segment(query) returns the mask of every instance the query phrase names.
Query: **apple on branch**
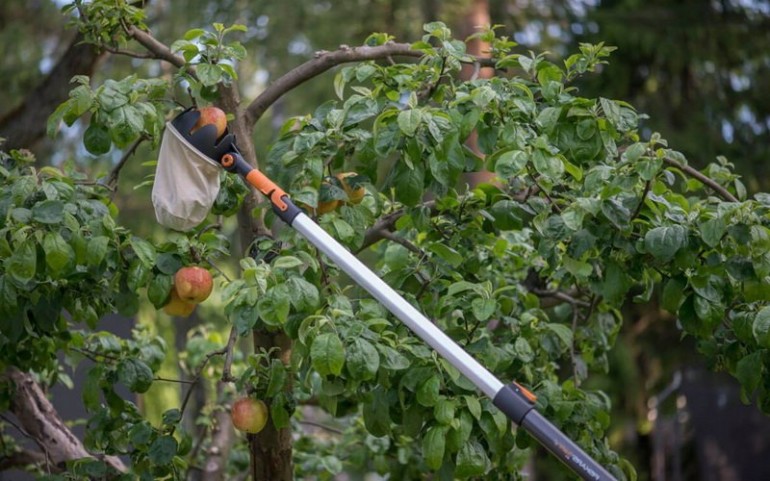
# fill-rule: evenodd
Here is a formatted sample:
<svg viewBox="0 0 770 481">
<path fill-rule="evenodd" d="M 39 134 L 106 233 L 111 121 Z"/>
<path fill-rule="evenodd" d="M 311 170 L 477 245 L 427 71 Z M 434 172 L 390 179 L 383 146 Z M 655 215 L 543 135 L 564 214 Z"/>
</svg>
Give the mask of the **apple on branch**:
<svg viewBox="0 0 770 481">
<path fill-rule="evenodd" d="M 213 278 L 208 270 L 197 266 L 187 266 L 182 268 L 177 271 L 174 277 L 174 290 L 180 299 L 186 302 L 196 304 L 203 302 L 208 298 L 213 289 Z"/>
<path fill-rule="evenodd" d="M 184 300 L 180 298 L 175 288 L 172 287 L 168 302 L 163 307 L 163 311 L 170 316 L 187 317 L 194 311 L 196 304 Z"/>
<path fill-rule="evenodd" d="M 265 427 L 268 417 L 268 409 L 265 403 L 261 400 L 247 397 L 239 398 L 232 406 L 231 413 L 232 422 L 235 428 L 246 433 L 255 434 L 260 432 Z"/>
</svg>

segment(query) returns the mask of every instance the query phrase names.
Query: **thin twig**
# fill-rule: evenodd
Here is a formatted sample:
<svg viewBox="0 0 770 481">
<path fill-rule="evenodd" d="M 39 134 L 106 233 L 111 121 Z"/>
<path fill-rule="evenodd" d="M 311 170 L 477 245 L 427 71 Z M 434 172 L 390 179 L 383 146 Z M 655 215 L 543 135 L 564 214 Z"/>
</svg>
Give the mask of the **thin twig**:
<svg viewBox="0 0 770 481">
<path fill-rule="evenodd" d="M 317 427 L 330 432 L 341 435 L 345 433 L 344 432 L 336 428 L 313 421 L 305 420 L 299 420 L 298 422 L 301 424 Z"/>
<path fill-rule="evenodd" d="M 137 149 L 147 138 L 145 135 L 141 135 L 124 153 L 122 157 L 109 173 L 106 182 L 107 187 L 113 190 L 116 188 L 120 172 L 127 162 L 130 157 L 134 154 Z"/>
<path fill-rule="evenodd" d="M 154 381 L 167 382 L 173 383 L 188 384 L 194 384 L 195 382 L 194 380 L 190 380 L 174 379 L 157 376 L 153 379 Z"/>
<path fill-rule="evenodd" d="M 384 239 L 389 240 L 396 243 L 401 245 L 410 251 L 422 257 L 426 257 L 426 253 L 421 249 L 408 240 L 402 237 L 396 235 L 392 232 L 388 230 L 382 230 L 381 235 Z"/>
<path fill-rule="evenodd" d="M 576 298 L 562 291 L 539 289 L 541 288 L 535 288 L 530 291 L 539 297 L 549 297 L 561 300 L 568 303 L 576 306 L 585 307 L 590 307 L 590 303 Z"/>
<path fill-rule="evenodd" d="M 233 359 L 234 346 L 237 339 L 237 332 L 234 326 L 231 329 L 226 348 L 224 364 L 221 380 L 225 382 L 232 382 L 236 379 L 231 375 L 231 370 Z"/>
<path fill-rule="evenodd" d="M 723 187 L 713 180 L 690 166 L 682 164 L 675 160 L 669 157 L 664 157 L 663 161 L 668 164 L 683 171 L 683 172 L 699 181 L 719 194 L 725 201 L 732 202 L 739 202 L 739 200 Z"/>
<path fill-rule="evenodd" d="M 577 330 L 578 321 L 579 313 L 576 305 L 571 305 L 572 311 L 572 341 L 570 345 L 570 354 L 572 366 L 573 376 L 576 388 L 580 386 L 580 381 L 577 370 L 577 359 L 575 349 L 575 341 Z"/>
<path fill-rule="evenodd" d="M 631 215 L 631 220 L 635 219 L 640 213 L 645 201 L 646 197 L 650 190 L 651 182 L 647 181 L 645 184 L 644 190 L 641 196 L 639 203 L 632 216 Z"/>
<path fill-rule="evenodd" d="M 40 447 L 43 452 L 45 458 L 45 462 L 46 468 L 49 474 L 50 474 L 53 463 L 51 459 L 50 455 L 45 445 L 36 438 L 30 434 L 22 427 L 10 419 L 6 416 L 0 412 L 0 419 L 14 427 L 17 431 L 25 437 L 31 440 Z"/>
<path fill-rule="evenodd" d="M 106 51 L 116 55 L 121 55 L 133 58 L 142 59 L 151 59 L 156 57 L 150 53 L 137 52 L 129 50 L 117 48 L 110 47 L 102 44 L 102 48 Z"/>
<path fill-rule="evenodd" d="M 233 282 L 232 281 L 227 274 L 220 269 L 211 259 L 207 257 L 204 260 L 221 275 L 229 282 Z"/>
</svg>

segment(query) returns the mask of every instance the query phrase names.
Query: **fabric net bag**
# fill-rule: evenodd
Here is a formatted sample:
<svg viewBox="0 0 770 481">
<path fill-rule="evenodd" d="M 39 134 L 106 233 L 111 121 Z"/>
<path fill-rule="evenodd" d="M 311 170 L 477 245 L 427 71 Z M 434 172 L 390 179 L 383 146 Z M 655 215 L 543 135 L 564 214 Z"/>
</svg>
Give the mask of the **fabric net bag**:
<svg viewBox="0 0 770 481">
<path fill-rule="evenodd" d="M 226 153 L 236 151 L 234 135 L 227 133 L 218 141 L 216 137 L 216 126 L 206 125 L 190 132 L 200 116 L 196 109 L 188 109 L 167 124 L 162 140 L 157 164 L 155 178 L 151 196 L 157 220 L 163 226 L 180 231 L 187 231 L 199 225 L 207 216 L 218 194 L 220 186 L 220 168 L 219 159 Z"/>
</svg>

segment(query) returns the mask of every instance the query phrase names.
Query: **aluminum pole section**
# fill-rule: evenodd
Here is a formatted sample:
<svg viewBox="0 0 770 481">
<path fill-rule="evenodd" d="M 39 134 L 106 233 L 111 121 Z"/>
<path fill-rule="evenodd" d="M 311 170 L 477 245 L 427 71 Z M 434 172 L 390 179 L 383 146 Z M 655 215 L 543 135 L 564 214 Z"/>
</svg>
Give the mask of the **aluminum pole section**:
<svg viewBox="0 0 770 481">
<path fill-rule="evenodd" d="M 391 312 L 456 368 L 485 394 L 492 399 L 503 388 L 504 384 L 450 338 L 376 275 L 366 266 L 305 214 L 299 214 L 292 222 L 291 226 L 306 238 Z"/>
</svg>

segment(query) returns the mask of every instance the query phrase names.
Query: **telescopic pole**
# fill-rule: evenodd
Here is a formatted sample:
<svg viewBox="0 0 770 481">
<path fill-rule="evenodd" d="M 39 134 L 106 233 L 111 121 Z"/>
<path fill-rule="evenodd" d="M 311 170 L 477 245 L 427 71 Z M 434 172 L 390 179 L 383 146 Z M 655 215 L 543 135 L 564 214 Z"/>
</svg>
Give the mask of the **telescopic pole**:
<svg viewBox="0 0 770 481">
<path fill-rule="evenodd" d="M 617 481 L 612 475 L 587 454 L 575 443 L 534 409 L 536 398 L 530 391 L 516 383 L 505 385 L 361 262 L 310 218 L 294 205 L 284 191 L 258 170 L 250 166 L 236 151 L 223 156 L 220 161 L 223 167 L 230 172 L 239 174 L 270 200 L 277 215 L 329 258 L 340 268 L 465 376 L 516 424 L 524 429 L 546 448 L 584 480 L 601 481 Z"/>
</svg>

